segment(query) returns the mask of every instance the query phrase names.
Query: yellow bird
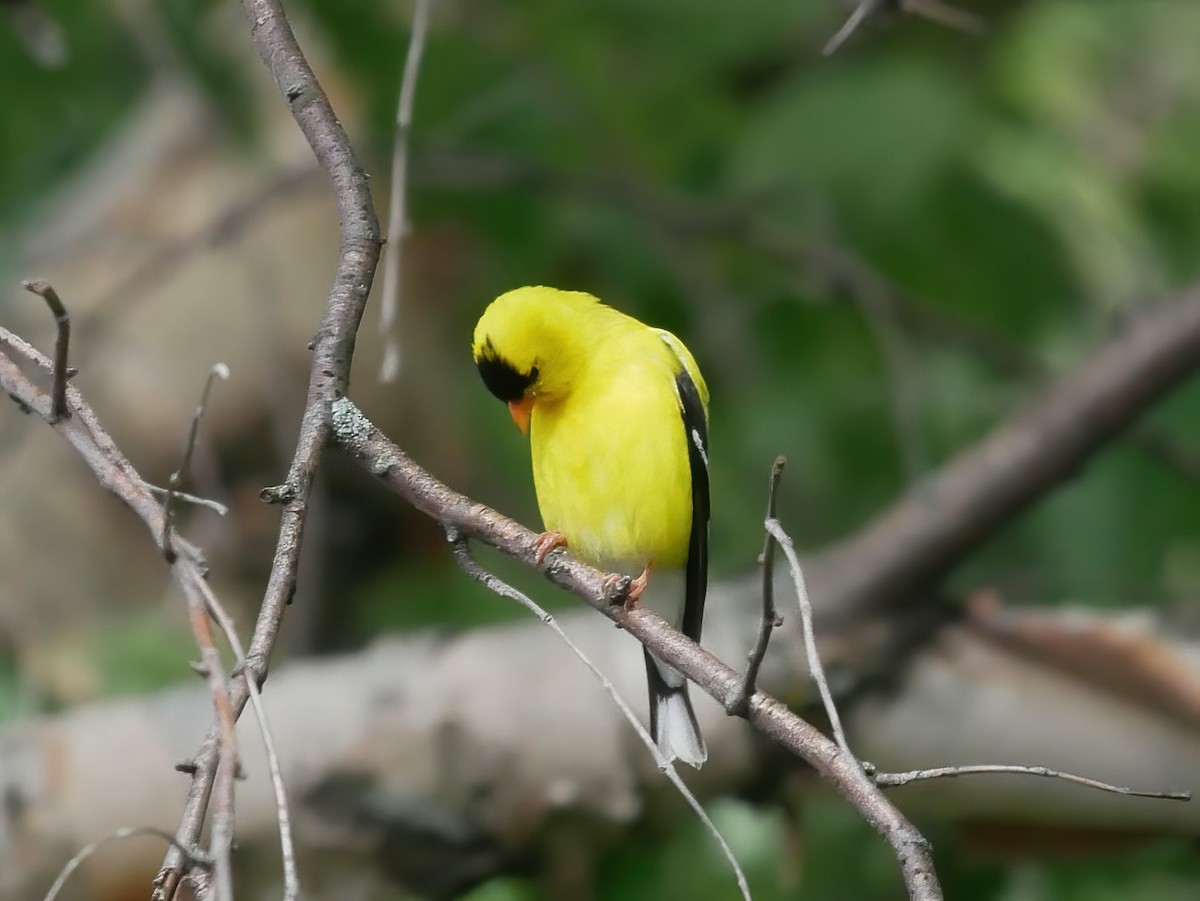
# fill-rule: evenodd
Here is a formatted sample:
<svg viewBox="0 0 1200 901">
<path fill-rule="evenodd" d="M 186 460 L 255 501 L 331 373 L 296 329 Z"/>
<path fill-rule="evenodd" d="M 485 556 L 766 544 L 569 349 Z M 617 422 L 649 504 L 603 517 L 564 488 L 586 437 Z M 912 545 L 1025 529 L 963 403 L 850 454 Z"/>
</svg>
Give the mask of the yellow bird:
<svg viewBox="0 0 1200 901">
<path fill-rule="evenodd" d="M 546 532 L 538 540 L 539 561 L 554 547 L 566 544 L 579 559 L 607 571 L 635 575 L 630 602 L 644 601 L 694 640 L 700 640 L 707 583 L 709 496 L 707 449 L 707 387 L 691 354 L 674 334 L 648 326 L 602 303 L 590 294 L 539 286 L 514 289 L 493 300 L 480 319 L 473 336 L 473 357 L 487 389 L 507 404 L 518 427 L 530 436 L 535 489 Z M 699 767 L 707 757 L 683 675 L 646 652 L 651 731 L 663 756 Z M 657 573 L 651 591 L 645 591 L 652 568 Z"/>
</svg>

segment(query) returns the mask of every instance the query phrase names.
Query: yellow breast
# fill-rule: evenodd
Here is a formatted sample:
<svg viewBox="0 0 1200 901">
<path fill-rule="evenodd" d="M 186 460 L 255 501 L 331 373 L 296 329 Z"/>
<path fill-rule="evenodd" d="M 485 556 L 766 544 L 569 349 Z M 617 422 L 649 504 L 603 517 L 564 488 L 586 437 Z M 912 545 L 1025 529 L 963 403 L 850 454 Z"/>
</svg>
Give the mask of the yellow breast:
<svg viewBox="0 0 1200 901">
<path fill-rule="evenodd" d="M 561 531 L 575 555 L 602 568 L 638 573 L 648 561 L 661 568 L 679 568 L 686 564 L 692 517 L 691 481 L 686 440 L 675 383 L 678 360 L 657 332 L 644 327 L 640 334 L 624 334 L 612 348 L 595 348 L 592 363 L 562 401 L 534 404 L 530 433 L 535 486 L 545 528 Z"/>
</svg>

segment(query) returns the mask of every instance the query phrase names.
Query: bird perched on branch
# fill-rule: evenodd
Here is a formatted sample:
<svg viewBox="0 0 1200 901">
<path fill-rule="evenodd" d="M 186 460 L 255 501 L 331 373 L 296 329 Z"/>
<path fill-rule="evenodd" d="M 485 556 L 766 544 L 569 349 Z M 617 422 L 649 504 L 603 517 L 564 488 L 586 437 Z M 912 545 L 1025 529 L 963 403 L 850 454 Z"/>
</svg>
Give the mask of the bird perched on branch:
<svg viewBox="0 0 1200 901">
<path fill-rule="evenodd" d="M 587 294 L 544 287 L 522 287 L 503 294 L 490 304 L 475 327 L 473 358 L 489 391 L 507 403 L 517 427 L 530 436 L 535 490 L 546 530 L 537 543 L 538 563 L 555 547 L 567 545 L 579 559 L 611 572 L 634 576 L 627 596 L 630 603 L 645 602 L 696 641 L 700 640 L 707 583 L 709 496 L 707 449 L 707 387 L 691 354 L 673 333 L 650 327 Z M 645 651 L 651 730 L 662 756 L 699 767 L 708 756 L 691 706 L 686 678 Z"/>
</svg>

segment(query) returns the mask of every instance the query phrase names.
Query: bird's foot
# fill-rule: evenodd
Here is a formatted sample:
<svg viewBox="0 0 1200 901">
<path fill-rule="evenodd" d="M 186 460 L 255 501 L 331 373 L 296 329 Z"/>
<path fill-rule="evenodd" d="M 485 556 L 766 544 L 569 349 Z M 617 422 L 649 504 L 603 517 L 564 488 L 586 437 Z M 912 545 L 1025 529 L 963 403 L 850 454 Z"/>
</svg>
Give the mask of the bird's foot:
<svg viewBox="0 0 1200 901">
<path fill-rule="evenodd" d="M 616 574 L 610 574 L 605 577 L 602 584 L 605 596 L 617 598 L 622 602 L 625 609 L 629 610 L 636 607 L 646 587 L 654 564 L 648 563 L 639 576 L 631 579 L 627 576 Z"/>
<path fill-rule="evenodd" d="M 603 598 L 610 604 L 626 604 L 632 579 L 628 576 L 617 573 L 609 573 L 602 578 L 601 586 Z"/>
<path fill-rule="evenodd" d="M 561 532 L 553 529 L 542 533 L 536 538 L 533 544 L 534 556 L 534 561 L 537 566 L 541 567 L 549 553 L 558 548 L 567 546 L 568 542 Z"/>
</svg>

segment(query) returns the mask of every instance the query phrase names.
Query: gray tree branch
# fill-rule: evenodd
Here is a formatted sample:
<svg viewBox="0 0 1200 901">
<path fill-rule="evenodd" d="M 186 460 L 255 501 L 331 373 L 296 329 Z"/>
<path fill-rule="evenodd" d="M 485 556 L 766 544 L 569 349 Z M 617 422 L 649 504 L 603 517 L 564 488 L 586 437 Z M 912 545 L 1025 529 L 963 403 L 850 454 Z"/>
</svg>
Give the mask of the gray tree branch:
<svg viewBox="0 0 1200 901">
<path fill-rule="evenodd" d="M 903 601 L 934 586 L 959 562 L 1053 489 L 1076 475 L 1089 457 L 1130 426 L 1151 406 L 1200 371 L 1200 284 L 1149 310 L 1076 368 L 1042 391 L 1027 407 L 1012 414 L 975 445 L 958 454 L 853 535 L 825 550 L 808 574 L 816 597 L 825 596 L 824 607 L 850 618 Z"/>
<path fill-rule="evenodd" d="M 868 823 L 881 833 L 895 852 L 911 899 L 942 898 L 926 840 L 864 773 L 857 760 L 775 698 L 756 690 L 744 706 L 746 718 L 756 729 L 811 765 L 859 810 Z M 334 406 L 334 438 L 344 452 L 416 507 L 448 527 L 452 527 L 534 567 L 536 534 L 513 520 L 450 489 L 421 468 L 381 433 L 348 399 L 340 399 Z M 540 568 L 553 583 L 575 594 L 652 650 L 658 658 L 680 670 L 729 712 L 740 710 L 745 678 L 646 608 L 627 605 L 605 593 L 604 573 L 573 559 L 561 548 L 547 556 Z"/>
<path fill-rule="evenodd" d="M 379 258 L 381 242 L 379 226 L 365 176 L 345 132 L 305 58 L 288 23 L 280 0 L 243 0 L 254 43 L 321 166 L 332 182 L 341 231 L 339 260 L 320 327 L 312 343 L 313 356 L 306 405 L 286 483 L 263 496 L 283 506 L 280 531 L 268 584 L 246 655 L 246 676 L 262 684 L 285 610 L 294 593 L 308 505 L 321 451 L 329 438 L 331 404 L 346 391 L 356 335 Z M 221 742 L 215 727 L 195 757 L 195 768 L 176 839 L 184 848 L 193 843 L 202 826 L 217 768 Z M 172 899 L 186 865 L 176 846 L 170 847 L 157 881 L 155 898 Z M 230 703 L 237 717 L 249 698 L 249 689 L 240 679 L 229 685 Z"/>
</svg>

